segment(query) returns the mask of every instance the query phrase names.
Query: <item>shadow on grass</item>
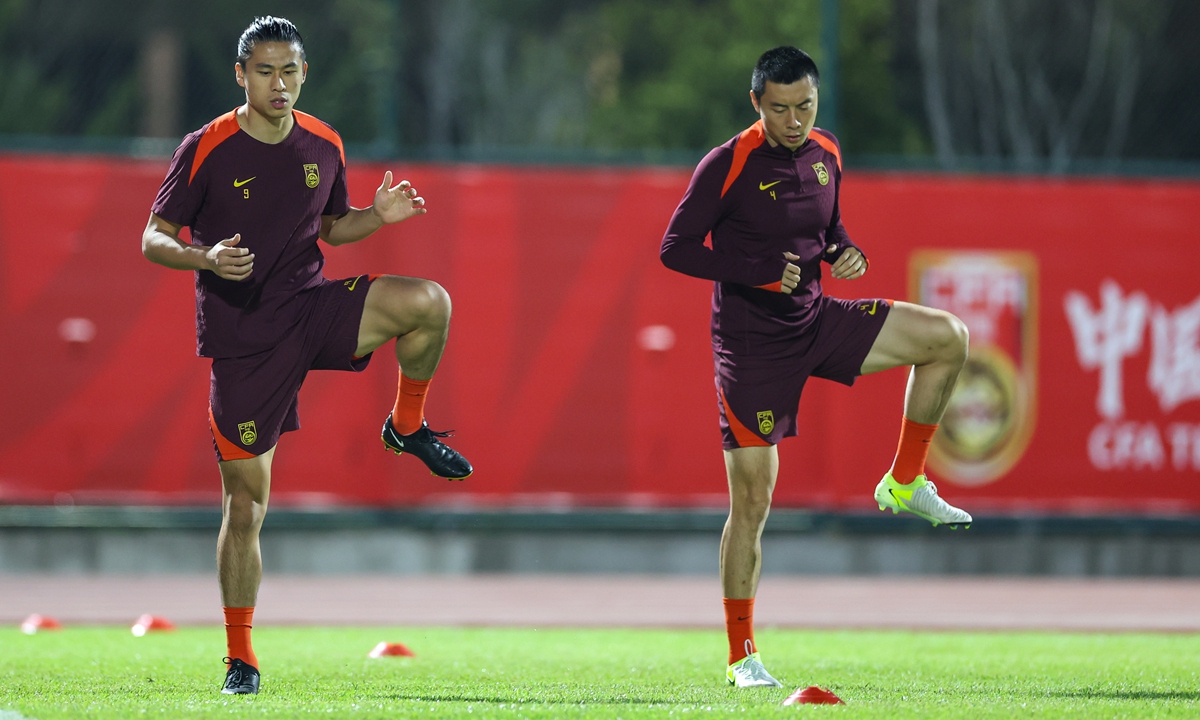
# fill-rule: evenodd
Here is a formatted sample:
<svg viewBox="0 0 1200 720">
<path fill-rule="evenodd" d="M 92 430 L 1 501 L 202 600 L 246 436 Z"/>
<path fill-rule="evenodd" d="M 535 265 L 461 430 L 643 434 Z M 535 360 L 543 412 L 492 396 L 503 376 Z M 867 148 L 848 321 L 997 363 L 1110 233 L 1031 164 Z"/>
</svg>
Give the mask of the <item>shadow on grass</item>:
<svg viewBox="0 0 1200 720">
<path fill-rule="evenodd" d="M 1126 700 L 1170 700 L 1193 701 L 1200 700 L 1200 691 L 1166 691 L 1144 690 L 1081 690 L 1065 692 L 1053 692 L 1048 694 L 1052 697 L 1087 699 Z"/>
</svg>

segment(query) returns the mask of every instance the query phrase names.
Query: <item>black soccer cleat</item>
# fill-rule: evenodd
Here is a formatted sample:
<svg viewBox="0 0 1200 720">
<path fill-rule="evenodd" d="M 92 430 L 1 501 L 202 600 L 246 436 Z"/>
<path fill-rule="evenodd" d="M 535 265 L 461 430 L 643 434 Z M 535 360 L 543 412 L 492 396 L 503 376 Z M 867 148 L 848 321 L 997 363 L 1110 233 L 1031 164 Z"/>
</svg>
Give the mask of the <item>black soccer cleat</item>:
<svg viewBox="0 0 1200 720">
<path fill-rule="evenodd" d="M 223 660 L 229 665 L 224 685 L 221 690 L 221 694 L 258 694 L 260 682 L 260 674 L 258 669 L 239 659 L 231 659 L 227 657 Z"/>
<path fill-rule="evenodd" d="M 460 454 L 440 441 L 440 438 L 449 437 L 453 433 L 431 431 L 423 420 L 420 429 L 409 435 L 401 435 L 394 429 L 390 413 L 383 426 L 382 437 L 385 447 L 398 455 L 405 452 L 412 454 L 426 465 L 433 475 L 452 480 L 462 480 L 471 475 L 473 471 L 471 464 Z"/>
</svg>

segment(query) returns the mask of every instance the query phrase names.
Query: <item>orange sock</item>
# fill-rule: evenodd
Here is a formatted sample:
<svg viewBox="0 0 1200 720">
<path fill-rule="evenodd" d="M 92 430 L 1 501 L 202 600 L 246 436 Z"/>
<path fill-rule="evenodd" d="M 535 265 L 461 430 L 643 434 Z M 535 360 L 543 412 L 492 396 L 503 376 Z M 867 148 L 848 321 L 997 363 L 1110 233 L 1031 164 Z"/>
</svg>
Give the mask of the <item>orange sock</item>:
<svg viewBox="0 0 1200 720">
<path fill-rule="evenodd" d="M 756 650 L 753 637 L 753 614 L 754 598 L 743 599 L 723 598 L 727 633 L 729 644 L 728 664 L 732 664 L 751 654 Z"/>
<path fill-rule="evenodd" d="M 391 415 L 393 427 L 400 435 L 409 435 L 421 428 L 424 417 L 424 406 L 430 380 L 418 381 L 407 377 L 401 371 L 399 382 L 396 402 Z"/>
<path fill-rule="evenodd" d="M 898 483 L 905 484 L 911 483 L 917 476 L 923 474 L 925 463 L 932 439 L 938 427 L 937 424 L 928 425 L 914 422 L 904 417 L 896 456 L 891 471 L 893 477 Z"/>
<path fill-rule="evenodd" d="M 230 659 L 240 659 L 258 669 L 259 665 L 251 644 L 251 632 L 254 607 L 239 608 L 223 607 L 227 640 L 227 654 Z"/>
</svg>

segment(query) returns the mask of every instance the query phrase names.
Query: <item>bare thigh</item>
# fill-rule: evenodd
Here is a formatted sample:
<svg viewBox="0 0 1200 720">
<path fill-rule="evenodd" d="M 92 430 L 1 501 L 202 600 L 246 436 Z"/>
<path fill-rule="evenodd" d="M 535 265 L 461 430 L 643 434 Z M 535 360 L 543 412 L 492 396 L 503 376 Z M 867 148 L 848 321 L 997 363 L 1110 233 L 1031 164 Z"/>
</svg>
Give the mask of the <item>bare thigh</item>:
<svg viewBox="0 0 1200 720">
<path fill-rule="evenodd" d="M 948 312 L 905 302 L 895 302 L 861 368 L 861 374 L 865 375 L 901 366 L 924 365 L 944 358 L 949 349 L 965 342 L 966 326 L 956 317 Z"/>
<path fill-rule="evenodd" d="M 361 357 L 366 355 L 390 340 L 418 330 L 448 323 L 451 309 L 449 295 L 438 283 L 429 280 L 399 276 L 382 276 L 372 282 L 365 303 L 359 329 L 358 344 L 355 355 Z"/>
</svg>

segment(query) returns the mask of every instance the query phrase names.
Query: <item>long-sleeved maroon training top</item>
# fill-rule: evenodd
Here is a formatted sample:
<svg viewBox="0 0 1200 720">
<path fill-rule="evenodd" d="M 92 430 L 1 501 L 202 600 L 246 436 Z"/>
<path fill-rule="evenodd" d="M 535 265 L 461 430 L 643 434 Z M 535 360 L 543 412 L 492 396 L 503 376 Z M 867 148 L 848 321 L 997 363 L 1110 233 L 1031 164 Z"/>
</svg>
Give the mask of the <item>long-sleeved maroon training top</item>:
<svg viewBox="0 0 1200 720">
<path fill-rule="evenodd" d="M 714 345 L 736 338 L 751 345 L 793 338 L 807 330 L 815 318 L 822 291 L 820 262 L 834 262 L 847 247 L 854 247 L 841 222 L 839 208 L 841 161 L 839 145 L 832 134 L 814 127 L 805 143 L 794 151 L 768 143 L 761 120 L 725 144 L 714 149 L 700 162 L 661 242 L 660 257 L 666 267 L 688 275 L 715 281 L 711 319 Z M 780 287 L 785 265 L 784 251 L 800 256 L 801 282 L 790 295 L 781 292 Z M 726 349 L 739 354 L 758 355 L 752 347 Z M 703 244 L 711 231 L 712 248 Z M 833 253 L 825 250 L 836 243 Z"/>
</svg>

